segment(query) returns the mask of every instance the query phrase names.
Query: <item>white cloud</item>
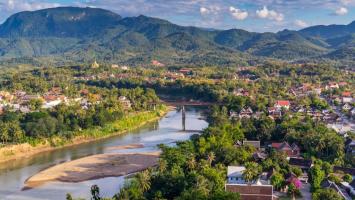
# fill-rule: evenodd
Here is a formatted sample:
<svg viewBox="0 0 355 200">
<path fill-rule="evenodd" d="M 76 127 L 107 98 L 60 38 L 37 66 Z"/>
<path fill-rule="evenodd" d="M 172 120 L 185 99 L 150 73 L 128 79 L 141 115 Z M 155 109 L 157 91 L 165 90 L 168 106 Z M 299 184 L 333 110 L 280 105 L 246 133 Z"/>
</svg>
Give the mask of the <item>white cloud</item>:
<svg viewBox="0 0 355 200">
<path fill-rule="evenodd" d="M 30 11 L 42 9 L 46 8 L 57 7 L 61 5 L 62 4 L 57 3 L 53 3 L 34 1 L 16 0 L 7 0 L 6 2 L 1 5 L 0 6 L 0 12 L 1 10 L 6 11 L 11 11 L 15 12 L 20 11 Z"/>
<path fill-rule="evenodd" d="M 234 18 L 238 20 L 243 20 L 247 18 L 248 17 L 248 13 L 247 11 L 243 11 L 239 9 L 232 6 L 230 6 L 229 9 L 230 12 L 233 17 Z"/>
<path fill-rule="evenodd" d="M 305 28 L 305 27 L 309 26 L 305 21 L 297 19 L 297 20 L 294 21 L 294 24 L 299 27 L 301 28 Z"/>
<path fill-rule="evenodd" d="M 335 14 L 338 15 L 346 15 L 348 13 L 348 9 L 344 7 L 342 7 L 338 8 L 336 11 L 335 9 Z"/>
<path fill-rule="evenodd" d="M 256 15 L 260 18 L 273 20 L 278 21 L 279 21 L 279 22 L 284 20 L 284 15 L 281 13 L 279 13 L 273 10 L 269 10 L 265 5 L 263 8 L 264 9 L 258 10 L 256 11 Z"/>
<path fill-rule="evenodd" d="M 208 7 L 200 7 L 200 14 L 203 15 L 208 15 L 212 14 L 215 15 L 219 14 L 220 8 L 221 7 L 215 6 L 210 6 Z"/>
<path fill-rule="evenodd" d="M 208 14 L 209 10 L 207 8 L 203 7 L 200 8 L 200 13 L 203 15 Z"/>
</svg>

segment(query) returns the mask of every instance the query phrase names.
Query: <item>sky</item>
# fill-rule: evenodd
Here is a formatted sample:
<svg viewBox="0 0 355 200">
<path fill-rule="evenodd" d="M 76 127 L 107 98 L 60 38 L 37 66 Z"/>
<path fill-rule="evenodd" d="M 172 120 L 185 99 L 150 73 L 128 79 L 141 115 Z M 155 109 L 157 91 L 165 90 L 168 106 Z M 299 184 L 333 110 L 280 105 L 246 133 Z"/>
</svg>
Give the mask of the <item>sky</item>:
<svg viewBox="0 0 355 200">
<path fill-rule="evenodd" d="M 236 28 L 259 32 L 276 32 L 284 29 L 297 30 L 313 25 L 348 24 L 355 20 L 355 0 L 251 0 L 253 1 L 245 0 L 76 0 L 72 1 L 66 0 L 0 0 L 0 22 L 4 22 L 11 14 L 22 11 L 31 11 L 46 8 L 64 6 L 95 7 L 107 9 L 117 13 L 124 17 L 143 15 L 165 19 L 177 24 L 187 26 L 193 26 L 218 29 L 227 29 Z"/>
</svg>

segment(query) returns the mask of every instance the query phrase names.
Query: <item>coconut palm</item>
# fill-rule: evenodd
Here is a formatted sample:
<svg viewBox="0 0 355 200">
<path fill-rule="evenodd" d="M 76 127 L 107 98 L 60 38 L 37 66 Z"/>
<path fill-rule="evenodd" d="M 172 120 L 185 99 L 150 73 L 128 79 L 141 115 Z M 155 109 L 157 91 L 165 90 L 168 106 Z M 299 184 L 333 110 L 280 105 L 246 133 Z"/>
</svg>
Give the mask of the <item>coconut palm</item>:
<svg viewBox="0 0 355 200">
<path fill-rule="evenodd" d="M 161 159 L 159 161 L 159 170 L 161 173 L 164 172 L 167 168 L 167 162 L 165 160 Z"/>
<path fill-rule="evenodd" d="M 216 157 L 214 152 L 210 152 L 208 155 L 207 160 L 210 166 L 211 166 L 213 161 L 214 161 Z"/>
<path fill-rule="evenodd" d="M 147 170 L 145 170 L 137 174 L 136 178 L 143 192 L 144 192 L 150 189 L 151 184 L 150 181 L 150 172 Z"/>
<path fill-rule="evenodd" d="M 259 174 L 259 167 L 257 163 L 253 162 L 246 162 L 245 165 L 245 170 L 243 172 L 243 177 L 246 182 L 250 183 L 254 181 L 258 178 Z"/>
<path fill-rule="evenodd" d="M 188 159 L 187 165 L 190 170 L 194 170 L 196 167 L 197 163 L 194 157 L 192 157 L 189 161 Z"/>
</svg>

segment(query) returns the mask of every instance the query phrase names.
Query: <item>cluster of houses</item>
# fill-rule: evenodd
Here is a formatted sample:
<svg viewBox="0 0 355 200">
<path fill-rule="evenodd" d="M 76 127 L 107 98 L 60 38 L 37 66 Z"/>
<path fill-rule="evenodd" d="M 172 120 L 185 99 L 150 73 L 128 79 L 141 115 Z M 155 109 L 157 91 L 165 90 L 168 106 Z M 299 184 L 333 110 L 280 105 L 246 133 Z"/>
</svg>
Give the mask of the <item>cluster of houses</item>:
<svg viewBox="0 0 355 200">
<path fill-rule="evenodd" d="M 227 178 L 225 186 L 226 191 L 239 193 L 242 200 L 249 200 L 262 199 L 271 200 L 278 199 L 278 196 L 283 193 L 285 194 L 287 190 L 287 186 L 292 183 L 299 189 L 302 187 L 302 183 L 307 185 L 308 179 L 307 171 L 314 166 L 312 160 L 305 159 L 301 157 L 301 150 L 297 144 L 290 144 L 286 142 L 274 143 L 269 144 L 265 149 L 260 146 L 260 141 L 244 141 L 242 142 L 237 142 L 235 146 L 248 145 L 253 146 L 256 150 L 253 156 L 255 162 L 260 162 L 264 160 L 268 157 L 268 153 L 272 150 L 284 153 L 287 157 L 288 161 L 291 166 L 299 167 L 303 172 L 301 176 L 297 176 L 291 172 L 284 177 L 286 187 L 275 193 L 275 189 L 271 184 L 271 178 L 274 173 L 273 169 L 267 172 L 262 172 L 256 180 L 248 182 L 244 179 L 243 173 L 246 169 L 245 166 L 228 166 L 227 171 Z M 337 184 L 326 179 L 322 182 L 321 186 L 324 188 L 332 188 L 346 200 L 352 200 L 351 196 L 355 196 L 355 180 L 350 183 L 344 182 Z M 349 174 L 355 177 L 355 169 L 334 166 L 333 171 L 340 174 Z M 352 140 L 347 143 L 350 152 L 355 153 L 355 141 Z"/>
<path fill-rule="evenodd" d="M 14 111 L 18 111 L 23 113 L 27 113 L 31 111 L 31 109 L 29 106 L 29 102 L 32 100 L 38 100 L 42 103 L 41 107 L 45 109 L 51 108 L 58 105 L 62 103 L 68 103 L 69 99 L 64 95 L 63 94 L 61 88 L 55 87 L 50 90 L 42 95 L 38 95 L 28 94 L 26 92 L 22 91 L 16 91 L 12 93 L 5 91 L 0 91 L 0 110 L 2 113 L 5 109 L 9 109 Z"/>
<path fill-rule="evenodd" d="M 327 127 L 334 129 L 340 134 L 346 136 L 346 132 L 350 132 L 355 130 L 355 123 L 351 122 L 351 121 L 355 120 L 355 108 L 350 108 L 353 103 L 353 99 L 350 92 L 343 92 L 343 95 L 346 95 L 348 97 L 342 102 L 344 102 L 342 110 L 348 111 L 348 115 L 342 116 L 343 114 L 336 109 L 332 110 L 324 109 L 320 110 L 313 108 L 309 108 L 302 106 L 292 105 L 291 101 L 285 100 L 278 100 L 273 106 L 268 108 L 267 113 L 269 117 L 273 119 L 277 119 L 281 117 L 287 111 L 291 111 L 291 112 L 300 116 L 307 116 L 313 119 L 313 120 L 322 121 L 329 125 Z M 230 118 L 259 118 L 264 112 L 254 112 L 251 107 L 246 107 L 238 112 L 234 111 L 230 111 Z M 249 92 L 243 89 L 238 89 L 233 91 L 236 96 L 249 96 Z M 343 122 L 345 117 L 350 119 L 344 121 L 348 123 Z M 350 101 L 350 99 L 352 103 L 346 103 Z"/>
<path fill-rule="evenodd" d="M 88 90 L 84 89 L 80 92 L 81 96 L 76 98 L 69 98 L 63 94 L 62 88 L 57 87 L 53 87 L 47 92 L 41 95 L 35 94 L 29 94 L 24 91 L 16 91 L 12 93 L 5 91 L 0 91 L 0 115 L 6 110 L 10 110 L 15 112 L 28 113 L 33 111 L 33 108 L 30 107 L 30 101 L 35 100 L 42 105 L 39 106 L 43 109 L 49 109 L 54 107 L 60 104 L 64 104 L 68 105 L 72 103 L 79 103 L 83 109 L 88 109 L 92 103 L 92 100 L 90 103 L 89 99 L 93 100 L 94 102 L 99 103 L 101 99 L 101 96 L 97 94 L 90 94 Z M 122 96 L 118 98 L 118 100 L 126 110 L 127 109 L 131 108 L 131 104 L 130 100 L 123 96 Z"/>
</svg>

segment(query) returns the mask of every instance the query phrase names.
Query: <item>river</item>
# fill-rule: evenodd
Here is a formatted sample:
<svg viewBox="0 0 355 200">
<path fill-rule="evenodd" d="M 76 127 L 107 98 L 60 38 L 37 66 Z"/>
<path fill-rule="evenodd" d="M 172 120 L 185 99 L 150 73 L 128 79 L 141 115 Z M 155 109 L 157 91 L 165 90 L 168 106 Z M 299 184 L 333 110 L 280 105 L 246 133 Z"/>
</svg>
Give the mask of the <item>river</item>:
<svg viewBox="0 0 355 200">
<path fill-rule="evenodd" d="M 197 133 L 193 131 L 182 131 L 182 116 L 181 112 L 177 110 L 173 110 L 161 119 L 155 122 L 150 123 L 138 129 L 122 135 L 96 141 L 71 147 L 64 148 L 53 151 L 42 153 L 27 159 L 23 159 L 0 165 L 0 200 L 64 200 L 67 193 L 71 193 L 76 198 L 80 197 L 88 200 L 90 193 L 90 186 L 96 184 L 100 187 L 102 196 L 111 197 L 118 192 L 120 188 L 124 183 L 124 177 L 111 177 L 77 183 L 72 183 L 52 182 L 34 189 L 22 191 L 25 180 L 44 169 L 56 164 L 96 154 L 118 152 L 148 152 L 157 150 L 157 144 L 162 144 L 173 145 L 177 141 L 187 140 L 193 134 Z M 203 118 L 203 108 L 191 107 L 186 107 L 186 130 L 201 130 L 208 126 L 207 122 Z M 127 145 L 130 144 L 143 144 L 145 148 L 118 150 L 113 150 L 109 147 Z"/>
</svg>

